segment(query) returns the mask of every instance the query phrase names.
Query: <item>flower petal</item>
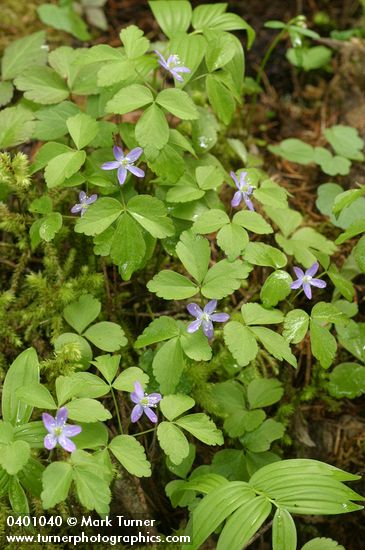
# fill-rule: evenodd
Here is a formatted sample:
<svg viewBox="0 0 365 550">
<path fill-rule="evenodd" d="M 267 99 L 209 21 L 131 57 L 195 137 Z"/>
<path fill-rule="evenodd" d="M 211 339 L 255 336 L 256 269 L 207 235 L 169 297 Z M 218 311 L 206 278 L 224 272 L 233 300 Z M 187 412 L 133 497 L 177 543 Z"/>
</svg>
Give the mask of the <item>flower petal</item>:
<svg viewBox="0 0 365 550">
<path fill-rule="evenodd" d="M 209 340 L 213 338 L 214 334 L 214 329 L 213 324 L 211 321 L 203 320 L 202 323 L 202 328 L 205 335 Z"/>
<path fill-rule="evenodd" d="M 79 212 L 83 209 L 83 205 L 81 204 L 76 204 L 70 209 L 71 213 L 75 213 L 74 214 Z"/>
<path fill-rule="evenodd" d="M 65 434 L 61 434 L 58 439 L 58 442 L 63 449 L 71 453 L 75 451 L 76 450 L 76 446 L 75 443 L 66 437 Z"/>
<path fill-rule="evenodd" d="M 159 51 L 155 50 L 153 51 L 158 55 L 160 59 L 158 61 L 162 67 L 163 66 L 165 69 L 169 69 L 169 68 L 166 61 L 164 57 Z"/>
<path fill-rule="evenodd" d="M 129 165 L 127 165 L 127 170 L 128 170 L 137 177 L 141 178 L 145 176 L 145 172 L 141 169 L 138 167 L 131 164 Z"/>
<path fill-rule="evenodd" d="M 120 163 L 116 161 L 111 161 L 104 163 L 101 165 L 101 169 L 106 170 L 112 170 L 117 169 L 120 165 Z"/>
<path fill-rule="evenodd" d="M 299 279 L 303 278 L 304 277 L 304 273 L 302 269 L 299 267 L 293 267 L 293 270 L 296 275 L 298 278 Z"/>
<path fill-rule="evenodd" d="M 230 174 L 230 175 L 234 182 L 237 188 L 239 189 L 240 185 L 239 187 L 239 182 L 235 173 L 236 172 L 231 171 Z"/>
<path fill-rule="evenodd" d="M 118 169 L 118 180 L 120 185 L 123 185 L 126 179 L 127 175 L 127 171 L 125 167 L 120 166 Z"/>
<path fill-rule="evenodd" d="M 301 279 L 297 279 L 297 280 L 292 283 L 291 282 L 290 288 L 294 290 L 299 289 L 302 285 L 302 281 Z"/>
<path fill-rule="evenodd" d="M 229 320 L 230 316 L 229 314 L 225 313 L 215 313 L 210 316 L 211 321 L 216 322 L 225 322 Z"/>
<path fill-rule="evenodd" d="M 43 423 L 48 432 L 52 432 L 52 431 L 56 426 L 56 421 L 54 417 L 47 413 L 43 413 L 42 416 Z"/>
<path fill-rule="evenodd" d="M 320 288 L 324 288 L 328 285 L 327 284 L 326 282 L 322 280 L 317 278 L 313 278 L 310 282 L 311 285 Z"/>
<path fill-rule="evenodd" d="M 138 421 L 142 415 L 143 413 L 143 408 L 141 405 L 137 404 L 136 404 L 132 411 L 131 416 L 131 422 L 134 423 Z"/>
<path fill-rule="evenodd" d="M 170 72 L 171 74 L 177 81 L 182 82 L 184 81 L 183 77 L 178 74 L 175 69 L 170 69 Z"/>
<path fill-rule="evenodd" d="M 313 277 L 317 272 L 319 268 L 319 263 L 317 262 L 315 262 L 310 268 L 306 270 L 305 275 Z"/>
<path fill-rule="evenodd" d="M 311 287 L 309 283 L 303 283 L 303 288 L 304 292 L 308 299 L 311 299 L 312 297 L 312 292 Z"/>
<path fill-rule="evenodd" d="M 199 319 L 195 321 L 194 321 L 188 325 L 187 330 L 188 333 L 193 333 L 197 331 L 200 328 L 201 324 L 201 320 Z"/>
<path fill-rule="evenodd" d="M 145 393 L 143 387 L 139 381 L 135 381 L 134 386 L 134 393 L 141 399 L 144 397 Z"/>
<path fill-rule="evenodd" d="M 81 191 L 79 194 L 79 198 L 80 202 L 84 201 L 87 196 L 86 192 L 85 191 Z"/>
<path fill-rule="evenodd" d="M 130 395 L 131 401 L 136 404 L 139 404 L 141 398 L 138 396 L 136 392 L 132 392 Z"/>
<path fill-rule="evenodd" d="M 119 146 L 115 146 L 113 147 L 113 151 L 114 157 L 115 157 L 118 162 L 119 160 L 119 162 L 125 158 L 124 156 L 124 152 L 123 152 L 122 148 L 118 147 Z"/>
<path fill-rule="evenodd" d="M 85 204 L 89 205 L 93 203 L 97 200 L 98 196 L 97 194 L 92 194 L 91 196 L 86 198 Z"/>
<path fill-rule="evenodd" d="M 245 194 L 243 195 L 244 201 L 249 210 L 253 211 L 255 210 L 253 204 L 251 200 L 249 199 L 247 194 Z"/>
<path fill-rule="evenodd" d="M 52 450 L 57 444 L 57 437 L 53 434 L 49 434 L 45 436 L 44 441 L 44 447 L 48 450 Z"/>
<path fill-rule="evenodd" d="M 247 172 L 245 171 L 244 171 L 240 173 L 240 177 L 239 184 L 240 182 L 240 187 L 247 185 L 247 181 L 246 180 L 247 176 Z"/>
<path fill-rule="evenodd" d="M 200 308 L 198 304 L 194 303 L 191 303 L 187 305 L 187 311 L 193 316 L 197 318 L 201 318 L 200 317 L 203 313 L 202 309 Z"/>
<path fill-rule="evenodd" d="M 148 397 L 148 402 L 149 406 L 156 405 L 162 398 L 161 394 L 157 393 L 150 393 Z"/>
<path fill-rule="evenodd" d="M 217 300 L 211 300 L 205 305 L 204 309 L 204 313 L 208 314 L 208 315 L 212 314 L 215 310 L 217 306 Z"/>
<path fill-rule="evenodd" d="M 77 425 L 68 425 L 66 424 L 63 428 L 62 433 L 67 437 L 74 437 L 80 433 L 81 433 L 82 429 L 82 427 Z"/>
<path fill-rule="evenodd" d="M 242 200 L 243 196 L 241 192 L 242 191 L 236 191 L 231 201 L 231 206 L 233 207 L 237 207 L 240 203 Z"/>
<path fill-rule="evenodd" d="M 141 156 L 143 152 L 143 150 L 141 147 L 137 147 L 133 149 L 127 154 L 126 159 L 127 159 L 131 162 L 135 162 Z"/>
<path fill-rule="evenodd" d="M 189 73 L 192 71 L 187 67 L 181 66 L 181 67 L 179 66 L 177 67 L 175 67 L 174 70 L 176 73 Z"/>
<path fill-rule="evenodd" d="M 156 414 L 155 413 L 151 408 L 147 407 L 145 407 L 144 410 L 144 412 L 151 422 L 156 423 L 157 423 L 158 419 Z"/>
<path fill-rule="evenodd" d="M 61 407 L 57 412 L 55 419 L 58 426 L 61 424 L 62 425 L 66 423 L 68 416 L 68 409 L 65 407 Z"/>
</svg>

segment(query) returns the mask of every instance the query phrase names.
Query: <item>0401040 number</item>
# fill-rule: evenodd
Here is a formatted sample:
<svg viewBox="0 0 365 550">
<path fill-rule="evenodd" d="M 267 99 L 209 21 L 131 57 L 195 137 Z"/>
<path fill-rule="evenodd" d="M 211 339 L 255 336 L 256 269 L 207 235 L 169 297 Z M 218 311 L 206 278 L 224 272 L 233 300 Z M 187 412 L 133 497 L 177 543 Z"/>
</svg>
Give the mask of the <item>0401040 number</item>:
<svg viewBox="0 0 365 550">
<path fill-rule="evenodd" d="M 12 516 L 8 516 L 6 521 L 8 527 L 17 526 L 22 526 L 26 527 L 31 526 L 38 526 L 42 527 L 47 525 L 60 527 L 63 522 L 62 516 L 56 515 L 58 516 L 49 516 L 51 517 L 43 516 L 22 516 L 16 517 Z"/>
</svg>

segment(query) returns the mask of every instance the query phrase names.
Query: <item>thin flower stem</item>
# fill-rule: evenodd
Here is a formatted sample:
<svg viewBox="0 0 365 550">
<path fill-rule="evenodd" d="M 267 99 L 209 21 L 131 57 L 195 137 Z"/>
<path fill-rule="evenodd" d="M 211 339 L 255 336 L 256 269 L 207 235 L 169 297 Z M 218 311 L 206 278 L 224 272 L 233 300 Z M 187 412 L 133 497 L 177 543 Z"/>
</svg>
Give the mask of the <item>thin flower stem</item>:
<svg viewBox="0 0 365 550">
<path fill-rule="evenodd" d="M 139 432 L 135 434 L 133 434 L 134 437 L 146 434 L 147 433 L 148 433 L 152 432 L 156 430 L 156 427 L 150 429 L 140 432 Z"/>
<path fill-rule="evenodd" d="M 120 434 L 123 434 L 123 431 L 121 419 L 118 405 L 115 393 L 113 389 L 114 388 L 111 388 L 111 392 L 115 408 L 117 416 L 118 424 L 120 432 Z"/>
</svg>

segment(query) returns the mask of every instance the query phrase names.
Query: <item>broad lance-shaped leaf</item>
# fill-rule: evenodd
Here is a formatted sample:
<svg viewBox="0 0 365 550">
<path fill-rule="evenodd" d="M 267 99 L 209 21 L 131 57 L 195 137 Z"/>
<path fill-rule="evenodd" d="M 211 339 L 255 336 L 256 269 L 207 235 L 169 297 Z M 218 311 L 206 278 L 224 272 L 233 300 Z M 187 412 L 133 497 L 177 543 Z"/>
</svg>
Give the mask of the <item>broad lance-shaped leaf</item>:
<svg viewBox="0 0 365 550">
<path fill-rule="evenodd" d="M 8 491 L 8 496 L 12 512 L 18 516 L 22 516 L 29 515 L 29 506 L 26 494 L 16 476 L 10 476 L 8 485 L 7 489 Z"/>
<path fill-rule="evenodd" d="M 190 2 L 185 0 L 155 0 L 149 4 L 154 16 L 163 32 L 167 37 L 171 38 L 178 33 L 184 33 L 188 28 L 190 24 L 192 9 Z"/>
<path fill-rule="evenodd" d="M 301 550 L 346 550 L 345 547 L 339 544 L 335 540 L 328 538 L 321 537 L 317 537 L 312 539 L 303 546 Z"/>
<path fill-rule="evenodd" d="M 217 546 L 217 550 L 225 550 L 229 548 L 231 550 L 241 550 L 249 541 L 258 530 L 269 515 L 273 506 L 267 497 L 263 496 L 258 496 L 251 500 L 246 502 L 237 509 L 227 521 L 220 535 Z"/>
<path fill-rule="evenodd" d="M 129 201 L 127 206 L 129 212 L 134 219 L 155 238 L 164 238 L 173 235 L 175 231 L 173 223 L 168 217 L 166 208 L 162 201 L 149 195 L 140 195 L 135 197 L 134 197 Z"/>
<path fill-rule="evenodd" d="M 176 252 L 180 260 L 186 269 L 199 284 L 202 282 L 207 272 L 210 259 L 210 246 L 208 240 L 199 236 L 195 235 L 188 231 L 186 231 L 181 234 L 180 239 L 176 247 Z"/>
<path fill-rule="evenodd" d="M 179 329 L 176 321 L 170 317 L 166 316 L 162 316 L 152 321 L 147 327 L 146 327 L 141 335 L 137 339 L 134 346 L 137 349 L 165 340 L 172 338 L 179 335 Z"/>
<path fill-rule="evenodd" d="M 121 435 L 114 438 L 108 447 L 117 459 L 126 469 L 129 473 L 138 477 L 149 477 L 151 474 L 151 467 L 148 461 L 143 447 L 136 438 L 128 435 Z"/>
<path fill-rule="evenodd" d="M 297 546 L 297 534 L 295 524 L 291 515 L 285 509 L 277 508 L 276 512 L 274 516 L 272 532 L 272 540 L 273 550 L 296 550 Z"/>
<path fill-rule="evenodd" d="M 212 534 L 225 519 L 229 517 L 232 513 L 246 502 L 251 502 L 255 497 L 255 493 L 246 483 L 239 481 L 233 481 L 217 488 L 207 494 L 193 511 L 192 516 L 187 527 L 187 534 L 190 534 L 192 543 L 183 547 L 184 550 L 196 550 L 201 547 L 202 543 Z"/>
<path fill-rule="evenodd" d="M 276 269 L 284 267 L 287 263 L 287 258 L 281 251 L 276 248 L 266 244 L 257 242 L 250 242 L 247 246 L 245 252 L 245 260 L 255 265 L 272 267 Z"/>
<path fill-rule="evenodd" d="M 157 431 L 157 435 L 160 446 L 165 453 L 169 458 L 173 464 L 178 465 L 189 455 L 189 442 L 179 427 L 170 422 L 161 422 L 158 426 Z"/>
</svg>

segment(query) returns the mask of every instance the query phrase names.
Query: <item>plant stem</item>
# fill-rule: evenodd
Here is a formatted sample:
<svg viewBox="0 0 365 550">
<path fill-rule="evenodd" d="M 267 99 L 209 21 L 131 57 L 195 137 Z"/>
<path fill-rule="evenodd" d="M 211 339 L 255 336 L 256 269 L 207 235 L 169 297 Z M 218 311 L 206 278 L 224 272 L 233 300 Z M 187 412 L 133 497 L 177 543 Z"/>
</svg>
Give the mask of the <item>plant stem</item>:
<svg viewBox="0 0 365 550">
<path fill-rule="evenodd" d="M 149 433 L 156 430 L 156 427 L 150 429 L 140 432 L 139 432 L 135 434 L 133 434 L 134 437 L 139 436 L 144 434 Z"/>
<path fill-rule="evenodd" d="M 111 387 L 111 392 L 114 404 L 116 411 L 120 434 L 123 434 L 123 431 L 121 419 L 118 405 L 114 390 Z"/>
</svg>

